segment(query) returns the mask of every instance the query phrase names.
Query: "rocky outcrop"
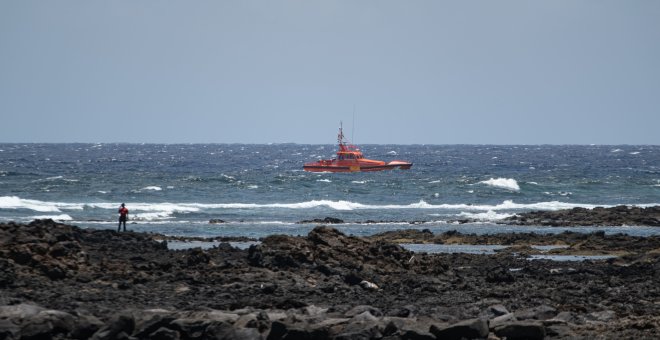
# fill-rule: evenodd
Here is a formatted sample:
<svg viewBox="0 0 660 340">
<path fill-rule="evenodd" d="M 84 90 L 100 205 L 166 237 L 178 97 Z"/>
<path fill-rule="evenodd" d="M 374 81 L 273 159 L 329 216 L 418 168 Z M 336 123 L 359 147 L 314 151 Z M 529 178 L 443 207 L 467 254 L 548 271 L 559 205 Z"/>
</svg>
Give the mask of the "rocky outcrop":
<svg viewBox="0 0 660 340">
<path fill-rule="evenodd" d="M 20 304 L 0 307 L 1 328 L 5 339 L 128 339 L 132 338 L 145 339 L 324 339 L 485 339 L 491 332 L 513 339 L 542 338 L 545 334 L 545 325 L 538 323 L 512 321 L 489 328 L 488 319 L 483 318 L 452 322 L 447 322 L 430 318 L 384 316 L 375 308 L 363 305 L 358 313 L 354 309 L 341 313 L 314 306 L 285 310 L 263 310 L 248 308 L 232 311 L 209 310 L 191 312 L 162 310 L 135 310 L 129 309 L 116 312 L 104 323 L 92 315 L 51 310 L 36 305 Z"/>
<path fill-rule="evenodd" d="M 344 223 L 344 221 L 338 218 L 328 217 L 323 218 L 325 219 L 318 219 L 320 218 L 308 220 L 303 220 L 296 223 L 300 224 L 315 224 L 313 223 L 320 224 L 339 224 Z"/>
<path fill-rule="evenodd" d="M 617 255 L 654 253 L 660 243 L 660 236 L 631 236 L 623 234 L 613 234 L 609 235 L 602 231 L 598 231 L 590 233 L 584 233 L 568 231 L 556 234 L 524 233 L 476 234 L 469 234 L 461 233 L 455 230 L 437 234 L 433 234 L 428 230 L 399 230 L 397 231 L 390 231 L 366 237 L 367 240 L 397 243 L 453 244 L 482 245 L 502 245 L 508 248 L 498 251 L 502 253 L 533 254 L 549 253 L 554 254 L 613 254 Z M 546 246 L 549 245 L 558 247 L 550 251 L 545 251 L 532 248 L 532 246 Z"/>
<path fill-rule="evenodd" d="M 506 224 L 521 225 L 564 226 L 617 226 L 628 225 L 651 226 L 660 226 L 660 206 L 656 206 L 644 208 L 629 206 L 618 206 L 609 208 L 597 207 L 592 209 L 580 208 L 575 208 L 566 210 L 552 211 L 534 211 L 520 214 L 504 219 L 502 222 Z"/>
<path fill-rule="evenodd" d="M 304 237 L 270 236 L 248 250 L 234 249 L 226 243 L 211 249 L 168 250 L 165 243 L 152 240 L 154 235 L 108 230 L 85 230 L 44 219 L 28 224 L 0 223 L 0 338 L 7 339 L 216 339 L 370 339 L 503 338 L 587 338 L 594 337 L 655 338 L 660 336 L 660 308 L 653 298 L 660 295 L 659 243 L 657 238 L 647 238 L 645 243 L 590 234 L 582 245 L 597 244 L 621 247 L 630 254 L 614 261 L 574 262 L 530 261 L 511 253 L 488 255 L 453 254 L 431 255 L 412 253 L 384 239 L 350 237 L 330 227 L 317 227 Z M 422 230 L 420 238 L 436 237 Z"/>
</svg>

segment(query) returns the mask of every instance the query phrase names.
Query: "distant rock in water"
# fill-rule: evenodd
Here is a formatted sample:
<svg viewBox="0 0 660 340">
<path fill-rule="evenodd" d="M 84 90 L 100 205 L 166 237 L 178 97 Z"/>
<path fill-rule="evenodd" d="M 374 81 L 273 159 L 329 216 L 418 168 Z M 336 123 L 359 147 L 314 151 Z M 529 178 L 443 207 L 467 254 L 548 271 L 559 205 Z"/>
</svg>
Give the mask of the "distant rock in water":
<svg viewBox="0 0 660 340">
<path fill-rule="evenodd" d="M 598 207 L 591 209 L 581 208 L 579 207 L 571 209 L 555 211 L 534 211 L 526 213 L 522 213 L 502 220 L 504 224 L 523 225 L 562 226 L 619 226 L 626 225 L 649 226 L 660 226 L 660 206 L 656 206 L 644 208 L 631 206 L 622 206 L 608 208 Z"/>
<path fill-rule="evenodd" d="M 344 223 L 344 221 L 340 219 L 331 217 L 326 217 L 323 219 L 319 219 L 305 220 L 297 222 L 299 224 L 324 223 L 325 224 L 339 224 Z"/>
<path fill-rule="evenodd" d="M 209 219 L 209 224 L 220 224 L 225 223 L 225 221 L 221 219 L 211 219 L 210 221 Z"/>
</svg>

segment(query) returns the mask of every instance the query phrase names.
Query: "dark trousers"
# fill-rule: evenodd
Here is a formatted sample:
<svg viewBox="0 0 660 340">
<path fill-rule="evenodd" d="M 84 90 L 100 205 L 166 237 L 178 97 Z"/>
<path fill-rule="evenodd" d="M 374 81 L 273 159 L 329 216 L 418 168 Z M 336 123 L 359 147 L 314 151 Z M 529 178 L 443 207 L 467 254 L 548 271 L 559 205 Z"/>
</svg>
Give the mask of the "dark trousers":
<svg viewBox="0 0 660 340">
<path fill-rule="evenodd" d="M 118 232 L 121 231 L 121 228 L 123 222 L 123 230 L 126 231 L 126 217 L 124 217 L 120 216 L 119 219 Z"/>
</svg>

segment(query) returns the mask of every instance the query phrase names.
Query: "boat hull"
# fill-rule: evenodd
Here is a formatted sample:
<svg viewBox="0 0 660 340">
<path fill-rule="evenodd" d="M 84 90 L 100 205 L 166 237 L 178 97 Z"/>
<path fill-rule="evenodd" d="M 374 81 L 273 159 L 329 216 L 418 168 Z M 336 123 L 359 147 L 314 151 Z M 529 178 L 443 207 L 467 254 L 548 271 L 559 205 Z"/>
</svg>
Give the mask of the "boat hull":
<svg viewBox="0 0 660 340">
<path fill-rule="evenodd" d="M 321 162 L 304 164 L 303 168 L 305 171 L 314 172 L 366 172 L 399 169 L 406 170 L 412 168 L 412 163 L 399 161 L 393 161 L 386 164 L 372 165 L 365 164 L 361 165 L 332 164 L 321 164 Z"/>
</svg>

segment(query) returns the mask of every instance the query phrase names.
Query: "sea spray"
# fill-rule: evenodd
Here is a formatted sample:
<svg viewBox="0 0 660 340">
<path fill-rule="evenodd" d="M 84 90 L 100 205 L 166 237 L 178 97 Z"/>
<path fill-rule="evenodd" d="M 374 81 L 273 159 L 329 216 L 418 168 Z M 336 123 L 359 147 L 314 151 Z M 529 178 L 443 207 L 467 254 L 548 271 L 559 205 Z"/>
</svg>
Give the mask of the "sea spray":
<svg viewBox="0 0 660 340">
<path fill-rule="evenodd" d="M 479 182 L 480 183 L 499 188 L 511 190 L 516 191 L 520 191 L 520 187 L 515 179 L 507 178 L 489 178 L 491 179 Z"/>
</svg>

